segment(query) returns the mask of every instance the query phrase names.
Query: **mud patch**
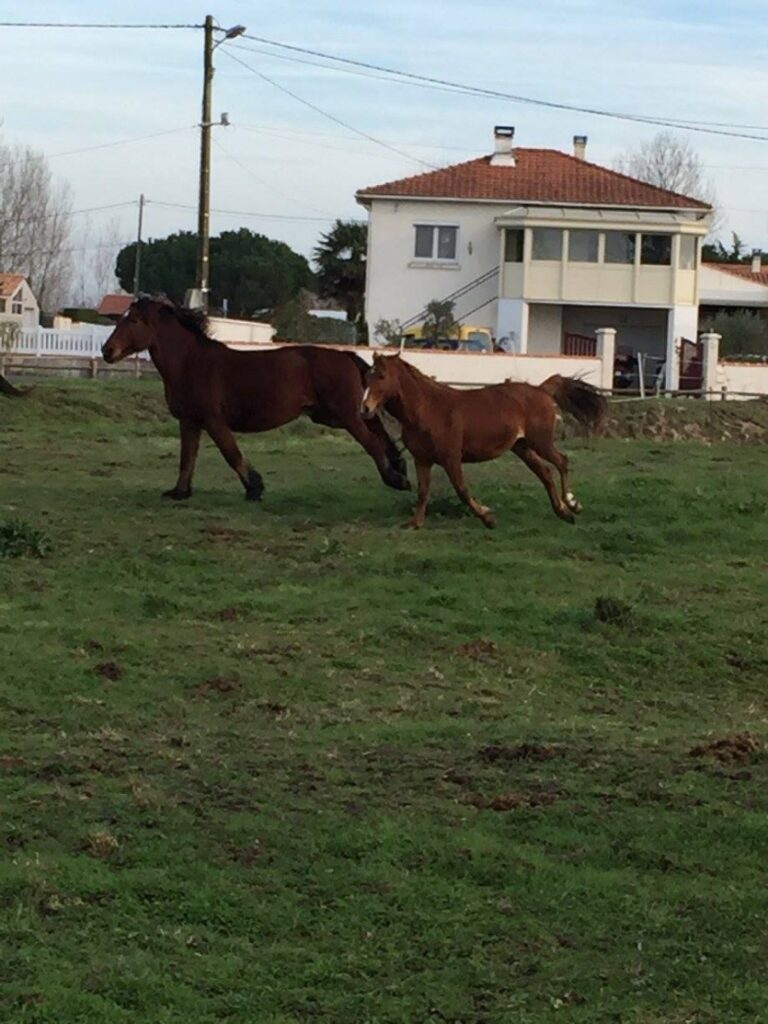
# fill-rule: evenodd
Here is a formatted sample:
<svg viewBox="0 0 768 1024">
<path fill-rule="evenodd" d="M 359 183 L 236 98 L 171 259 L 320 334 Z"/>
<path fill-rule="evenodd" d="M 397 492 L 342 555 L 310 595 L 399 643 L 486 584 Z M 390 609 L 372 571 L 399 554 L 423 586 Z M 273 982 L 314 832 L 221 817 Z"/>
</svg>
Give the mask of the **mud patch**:
<svg viewBox="0 0 768 1024">
<path fill-rule="evenodd" d="M 493 744 L 482 747 L 478 750 L 478 758 L 490 763 L 498 762 L 529 761 L 541 762 L 564 756 L 566 752 L 561 748 L 550 745 L 545 745 L 524 743 L 516 746 L 506 746 Z"/>
<path fill-rule="evenodd" d="M 250 539 L 250 535 L 247 531 L 234 529 L 214 524 L 211 524 L 201 529 L 201 533 L 211 540 L 232 541 L 241 541 Z"/>
<path fill-rule="evenodd" d="M 216 620 L 224 622 L 230 622 L 237 621 L 243 617 L 243 609 L 236 606 L 230 606 L 222 609 L 214 613 L 212 617 Z"/>
<path fill-rule="evenodd" d="M 501 812 L 524 809 L 534 809 L 554 804 L 558 800 L 557 792 L 546 791 L 535 793 L 524 793 L 513 791 L 489 797 L 479 793 L 469 796 L 466 802 L 479 809 L 486 809 Z"/>
<path fill-rule="evenodd" d="M 482 638 L 459 645 L 457 649 L 457 654 L 475 661 L 491 664 L 497 663 L 499 659 L 499 649 L 497 644 L 493 641 Z"/>
<path fill-rule="evenodd" d="M 234 678 L 218 677 L 212 677 L 195 686 L 195 692 L 200 696 L 205 697 L 213 694 L 230 695 L 235 693 L 240 690 L 241 686 L 240 682 Z"/>
<path fill-rule="evenodd" d="M 697 745 L 688 752 L 691 757 L 712 757 L 722 762 L 736 762 L 743 763 L 751 761 L 763 749 L 760 741 L 750 732 L 736 733 L 705 744 Z"/>
<path fill-rule="evenodd" d="M 116 661 L 105 661 L 97 664 L 94 668 L 94 672 L 102 678 L 112 681 L 117 681 L 121 679 L 123 675 L 123 671 Z"/>
</svg>

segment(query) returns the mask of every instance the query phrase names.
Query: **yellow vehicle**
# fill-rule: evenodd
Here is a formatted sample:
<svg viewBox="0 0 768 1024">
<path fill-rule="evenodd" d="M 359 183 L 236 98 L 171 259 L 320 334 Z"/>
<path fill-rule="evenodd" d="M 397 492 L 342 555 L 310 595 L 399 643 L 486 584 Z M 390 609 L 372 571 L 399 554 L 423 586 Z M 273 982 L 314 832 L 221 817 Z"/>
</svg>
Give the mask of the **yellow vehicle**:
<svg viewBox="0 0 768 1024">
<path fill-rule="evenodd" d="M 405 347 L 436 348 L 456 351 L 485 352 L 493 352 L 493 340 L 489 328 L 463 324 L 459 325 L 455 337 L 437 339 L 425 338 L 423 324 L 418 324 L 406 329 L 403 335 L 403 339 Z"/>
</svg>

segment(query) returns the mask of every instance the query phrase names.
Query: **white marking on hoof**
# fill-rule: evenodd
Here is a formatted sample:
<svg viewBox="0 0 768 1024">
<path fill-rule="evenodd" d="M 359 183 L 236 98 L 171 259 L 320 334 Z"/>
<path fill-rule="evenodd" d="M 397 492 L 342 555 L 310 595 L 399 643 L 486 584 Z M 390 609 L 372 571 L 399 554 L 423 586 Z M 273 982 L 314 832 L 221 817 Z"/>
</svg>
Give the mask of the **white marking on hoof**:
<svg viewBox="0 0 768 1024">
<path fill-rule="evenodd" d="M 574 494 L 569 490 L 566 494 L 566 503 L 571 510 L 576 511 L 581 511 L 582 507 L 581 503 L 576 499 Z"/>
</svg>

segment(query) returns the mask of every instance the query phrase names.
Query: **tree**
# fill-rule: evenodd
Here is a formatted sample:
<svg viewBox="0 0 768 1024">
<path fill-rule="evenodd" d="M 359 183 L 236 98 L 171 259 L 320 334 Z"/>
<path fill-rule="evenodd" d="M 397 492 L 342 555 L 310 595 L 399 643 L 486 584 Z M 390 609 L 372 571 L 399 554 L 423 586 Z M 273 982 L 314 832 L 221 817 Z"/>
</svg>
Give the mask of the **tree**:
<svg viewBox="0 0 768 1024">
<path fill-rule="evenodd" d="M 44 155 L 28 147 L 11 148 L 0 142 L 0 270 L 26 276 L 42 310 L 53 310 L 63 301 L 71 280 L 70 218 L 72 202 L 68 183 L 55 183 Z"/>
<path fill-rule="evenodd" d="M 76 247 L 82 254 L 74 272 L 73 297 L 80 307 L 97 306 L 103 295 L 114 291 L 117 285 L 115 270 L 116 257 L 121 247 L 121 233 L 119 219 L 113 218 L 98 228 L 94 226 L 89 216 L 81 224 L 76 236 Z"/>
<path fill-rule="evenodd" d="M 429 301 L 426 307 L 426 315 L 423 322 L 423 336 L 433 342 L 437 342 L 441 339 L 449 338 L 456 334 L 458 325 L 454 317 L 454 302 L 450 300 L 436 300 Z"/>
<path fill-rule="evenodd" d="M 752 253 L 748 251 L 743 241 L 736 232 L 731 232 L 731 248 L 729 249 L 719 239 L 713 243 L 704 245 L 702 249 L 702 258 L 704 262 L 725 263 L 736 263 L 749 264 L 752 260 Z M 762 253 L 761 258 L 761 265 L 765 265 L 768 261 L 768 254 Z"/>
<path fill-rule="evenodd" d="M 248 317 L 276 308 L 312 283 L 312 274 L 307 260 L 283 243 L 242 228 L 212 238 L 210 244 L 211 276 L 211 307 L 221 309 L 226 298 L 232 316 Z M 197 237 L 191 232 L 182 232 L 145 243 L 142 250 L 141 278 L 143 288 L 151 292 L 163 292 L 178 303 L 183 302 L 186 290 L 193 285 L 196 274 Z M 116 272 L 120 285 L 127 291 L 132 291 L 136 244 L 132 243 L 121 250 L 117 256 Z"/>
<path fill-rule="evenodd" d="M 345 309 L 348 321 L 355 323 L 358 327 L 362 324 L 365 292 L 367 240 L 367 225 L 358 222 L 336 220 L 332 229 L 321 237 L 313 252 L 313 256 L 317 269 L 317 284 L 320 297 L 333 299 Z"/>
<path fill-rule="evenodd" d="M 703 162 L 687 138 L 680 138 L 671 131 L 661 131 L 650 140 L 640 145 L 637 149 L 626 151 L 617 158 L 614 165 L 616 170 L 657 187 L 706 202 L 716 209 L 717 201 L 713 184 L 706 176 Z"/>
</svg>

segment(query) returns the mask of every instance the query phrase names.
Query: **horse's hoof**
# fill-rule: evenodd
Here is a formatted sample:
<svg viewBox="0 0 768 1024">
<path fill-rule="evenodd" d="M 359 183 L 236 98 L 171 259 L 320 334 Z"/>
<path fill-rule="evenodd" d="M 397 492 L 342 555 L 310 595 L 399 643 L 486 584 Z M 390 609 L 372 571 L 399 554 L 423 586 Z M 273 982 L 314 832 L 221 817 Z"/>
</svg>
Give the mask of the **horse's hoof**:
<svg viewBox="0 0 768 1024">
<path fill-rule="evenodd" d="M 383 476 L 383 482 L 393 489 L 404 491 L 411 490 L 411 484 L 406 475 L 390 468 L 386 472 Z"/>
<path fill-rule="evenodd" d="M 576 524 L 576 517 L 570 509 L 564 508 L 557 513 L 560 518 L 564 521 L 572 525 Z"/>
<path fill-rule="evenodd" d="M 260 501 L 264 492 L 264 485 L 263 480 L 259 473 L 252 469 L 248 472 L 248 481 L 246 487 L 245 500 L 250 501 Z"/>
<path fill-rule="evenodd" d="M 496 517 L 492 513 L 488 513 L 482 517 L 482 521 L 486 528 L 491 529 L 495 528 L 496 524 Z"/>
<path fill-rule="evenodd" d="M 423 528 L 424 523 L 411 518 L 410 520 L 403 524 L 403 529 L 419 530 Z"/>
<path fill-rule="evenodd" d="M 191 496 L 191 489 L 185 491 L 177 488 L 173 488 L 162 493 L 162 497 L 177 501 L 188 500 Z"/>
</svg>

